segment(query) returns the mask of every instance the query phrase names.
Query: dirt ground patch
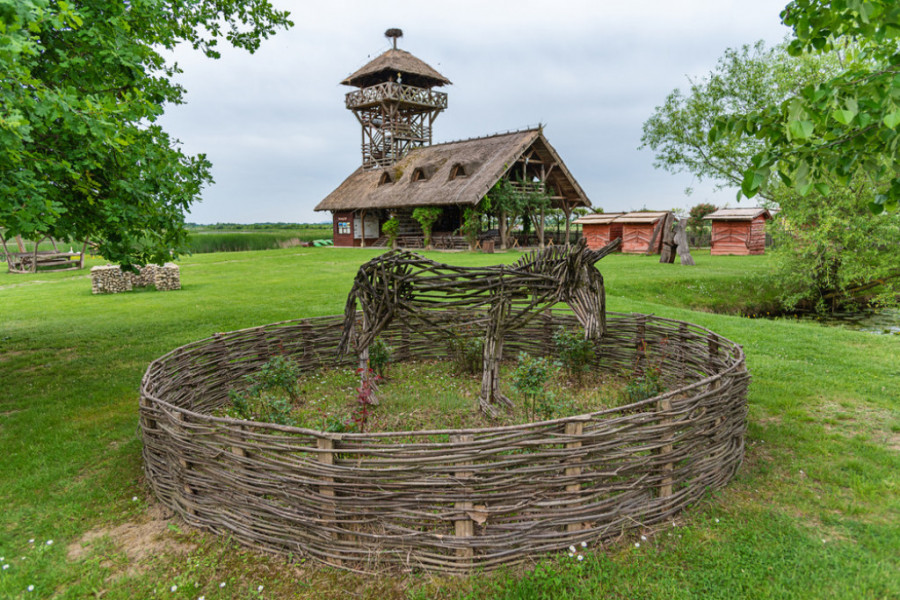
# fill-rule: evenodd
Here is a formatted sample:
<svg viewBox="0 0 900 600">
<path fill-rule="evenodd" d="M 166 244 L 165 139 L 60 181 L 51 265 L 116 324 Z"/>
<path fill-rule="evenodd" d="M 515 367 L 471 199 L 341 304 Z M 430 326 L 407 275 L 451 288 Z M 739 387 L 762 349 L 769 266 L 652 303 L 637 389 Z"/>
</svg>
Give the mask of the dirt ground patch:
<svg viewBox="0 0 900 600">
<path fill-rule="evenodd" d="M 146 570 L 149 558 L 163 554 L 185 554 L 195 549 L 195 545 L 182 542 L 175 539 L 169 527 L 173 522 L 171 511 L 158 504 L 152 504 L 145 514 L 137 519 L 112 527 L 103 527 L 86 532 L 81 538 L 67 547 L 67 556 L 70 561 L 80 561 L 103 548 L 108 540 L 115 549 L 114 553 L 124 555 L 124 561 L 113 560 L 109 552 L 105 552 L 109 557 L 100 564 L 114 571 L 109 579 L 116 579 L 122 576 L 131 576 Z"/>
</svg>

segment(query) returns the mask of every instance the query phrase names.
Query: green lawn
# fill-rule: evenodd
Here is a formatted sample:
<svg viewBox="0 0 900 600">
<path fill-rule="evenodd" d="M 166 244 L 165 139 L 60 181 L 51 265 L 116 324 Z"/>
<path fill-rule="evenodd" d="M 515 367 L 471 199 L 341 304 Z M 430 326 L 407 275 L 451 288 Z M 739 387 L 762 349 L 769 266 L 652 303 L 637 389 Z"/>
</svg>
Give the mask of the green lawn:
<svg viewBox="0 0 900 600">
<path fill-rule="evenodd" d="M 461 579 L 402 574 L 369 577 L 277 559 L 241 548 L 230 541 L 172 524 L 152 533 L 152 501 L 142 480 L 137 410 L 139 380 L 149 362 L 172 348 L 211 334 L 283 320 L 341 312 L 357 266 L 377 253 L 373 250 L 292 248 L 280 250 L 195 255 L 180 261 L 183 287 L 180 291 L 91 296 L 88 272 L 0 276 L 0 564 L 0 598 L 324 598 L 339 597 L 380 598 L 900 598 L 900 337 L 873 335 L 784 320 L 749 319 L 707 311 L 757 312 L 771 292 L 765 288 L 766 257 L 714 257 L 696 251 L 697 268 L 661 265 L 652 257 L 614 255 L 602 261 L 611 310 L 645 312 L 699 323 L 744 345 L 752 376 L 747 460 L 733 483 L 643 541 L 629 538 L 588 550 L 580 563 L 563 554 L 527 567 Z M 471 266 L 514 261 L 518 254 L 434 254 L 436 260 Z M 94 543 L 76 555 L 70 553 L 89 531 Z"/>
</svg>

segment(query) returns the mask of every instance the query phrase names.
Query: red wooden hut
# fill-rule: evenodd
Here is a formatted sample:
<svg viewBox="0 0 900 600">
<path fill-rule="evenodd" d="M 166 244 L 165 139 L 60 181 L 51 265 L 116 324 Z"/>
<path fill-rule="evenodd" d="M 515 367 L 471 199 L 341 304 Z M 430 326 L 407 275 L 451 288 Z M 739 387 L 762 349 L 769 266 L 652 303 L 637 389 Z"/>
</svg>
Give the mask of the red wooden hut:
<svg viewBox="0 0 900 600">
<path fill-rule="evenodd" d="M 625 213 L 601 213 L 585 215 L 574 221 L 574 223 L 582 225 L 582 234 L 586 241 L 589 249 L 599 249 L 605 246 L 615 239 L 622 237 L 622 224 L 616 220 Z"/>
<path fill-rule="evenodd" d="M 765 222 L 773 218 L 767 209 L 761 208 L 725 208 L 706 215 L 704 219 L 711 221 L 712 228 L 711 243 L 711 255 L 750 255 L 765 254 Z"/>
<path fill-rule="evenodd" d="M 664 212 L 631 212 L 617 218 L 616 223 L 622 224 L 622 252 L 634 254 L 660 254 L 663 236 L 662 227 L 668 213 Z"/>
</svg>

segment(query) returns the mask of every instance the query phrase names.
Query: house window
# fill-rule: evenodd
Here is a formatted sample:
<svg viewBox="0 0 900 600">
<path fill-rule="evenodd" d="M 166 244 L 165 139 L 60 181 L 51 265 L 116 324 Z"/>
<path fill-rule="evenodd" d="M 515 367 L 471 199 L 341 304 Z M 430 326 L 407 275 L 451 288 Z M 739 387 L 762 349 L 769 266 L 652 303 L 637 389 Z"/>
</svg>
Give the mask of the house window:
<svg viewBox="0 0 900 600">
<path fill-rule="evenodd" d="M 380 186 L 393 183 L 392 179 L 387 171 L 381 173 L 381 175 L 378 182 L 378 186 Z"/>
<path fill-rule="evenodd" d="M 346 221 L 340 221 L 337 225 L 337 235 L 351 235 L 351 226 L 350 222 Z"/>
<path fill-rule="evenodd" d="M 468 175 L 463 165 L 458 163 L 452 166 L 450 176 L 450 180 L 467 177 Z"/>
<path fill-rule="evenodd" d="M 413 173 L 411 179 L 413 182 L 426 180 L 427 178 L 424 172 L 421 168 L 416 168 Z"/>
</svg>

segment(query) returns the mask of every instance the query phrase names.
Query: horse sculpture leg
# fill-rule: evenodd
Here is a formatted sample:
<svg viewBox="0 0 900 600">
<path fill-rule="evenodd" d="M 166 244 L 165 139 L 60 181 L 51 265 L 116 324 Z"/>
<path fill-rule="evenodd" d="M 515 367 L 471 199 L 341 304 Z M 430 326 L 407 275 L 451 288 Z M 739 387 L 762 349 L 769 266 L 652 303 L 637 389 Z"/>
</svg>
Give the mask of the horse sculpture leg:
<svg viewBox="0 0 900 600">
<path fill-rule="evenodd" d="M 491 309 L 488 327 L 484 341 L 483 354 L 483 371 L 481 391 L 479 402 L 480 408 L 488 417 L 495 418 L 499 413 L 497 405 L 510 409 L 513 405 L 511 400 L 501 393 L 499 383 L 499 368 L 502 357 L 503 341 L 503 323 L 508 315 L 509 309 L 509 301 L 501 301 Z"/>
</svg>

